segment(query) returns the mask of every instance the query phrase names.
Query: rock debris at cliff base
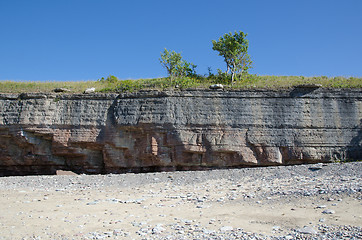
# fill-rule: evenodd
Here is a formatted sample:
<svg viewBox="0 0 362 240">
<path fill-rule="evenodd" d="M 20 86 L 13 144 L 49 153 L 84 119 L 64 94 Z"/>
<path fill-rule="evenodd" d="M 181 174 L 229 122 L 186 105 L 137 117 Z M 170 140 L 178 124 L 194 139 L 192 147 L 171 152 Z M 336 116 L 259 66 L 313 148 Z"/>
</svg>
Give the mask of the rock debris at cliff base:
<svg viewBox="0 0 362 240">
<path fill-rule="evenodd" d="M 0 177 L 0 225 L 1 239 L 172 239 L 361 239 L 362 233 L 362 162 L 337 163 L 224 170 L 132 174 L 37 176 L 15 177 Z"/>
</svg>

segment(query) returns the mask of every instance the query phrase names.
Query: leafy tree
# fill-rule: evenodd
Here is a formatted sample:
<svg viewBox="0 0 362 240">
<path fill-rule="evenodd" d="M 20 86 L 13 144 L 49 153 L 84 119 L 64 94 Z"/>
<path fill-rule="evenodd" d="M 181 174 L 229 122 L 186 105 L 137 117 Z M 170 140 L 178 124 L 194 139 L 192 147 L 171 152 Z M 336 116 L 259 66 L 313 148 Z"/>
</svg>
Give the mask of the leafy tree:
<svg viewBox="0 0 362 240">
<path fill-rule="evenodd" d="M 107 82 L 114 83 L 118 82 L 120 80 L 118 78 L 112 75 L 109 75 L 106 79 Z"/>
<path fill-rule="evenodd" d="M 174 51 L 169 51 L 165 48 L 163 52 L 161 54 L 160 62 L 166 69 L 171 80 L 171 81 L 177 77 L 192 76 L 196 75 L 196 70 L 195 72 L 196 65 L 189 63 L 182 59 L 181 53 L 177 53 Z"/>
<path fill-rule="evenodd" d="M 106 78 L 105 80 L 103 76 L 101 79 L 98 80 L 98 81 L 110 83 L 115 83 L 119 81 L 119 80 L 116 76 L 110 75 Z"/>
<path fill-rule="evenodd" d="M 213 50 L 218 51 L 220 56 L 224 57 L 224 60 L 227 66 L 227 70 L 226 73 L 228 74 L 230 70 L 232 77 L 232 84 L 234 81 L 236 73 L 246 73 L 251 66 L 252 62 L 248 53 L 248 46 L 249 42 L 246 38 L 247 35 L 240 31 L 233 34 L 231 32 L 223 35 L 225 36 L 220 37 L 218 41 L 212 40 Z"/>
</svg>

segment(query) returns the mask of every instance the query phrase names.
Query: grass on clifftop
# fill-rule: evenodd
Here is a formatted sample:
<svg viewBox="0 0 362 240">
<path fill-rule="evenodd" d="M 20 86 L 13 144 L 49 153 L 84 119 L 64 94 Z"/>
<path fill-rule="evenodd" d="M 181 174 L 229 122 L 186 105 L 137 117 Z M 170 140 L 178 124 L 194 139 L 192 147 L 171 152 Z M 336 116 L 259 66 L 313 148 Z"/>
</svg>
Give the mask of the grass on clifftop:
<svg viewBox="0 0 362 240">
<path fill-rule="evenodd" d="M 132 92 L 145 89 L 156 89 L 160 90 L 175 89 L 176 85 L 180 90 L 192 88 L 203 89 L 208 89 L 211 84 L 222 83 L 226 89 L 282 89 L 304 84 L 320 84 L 326 88 L 362 88 L 362 78 L 350 77 L 327 77 L 323 76 L 317 77 L 289 76 L 261 76 L 248 74 L 243 76 L 231 86 L 229 77 L 225 75 L 212 75 L 207 77 L 197 76 L 190 78 L 180 78 L 171 82 L 169 78 L 144 79 L 132 80 L 120 80 L 113 76 L 94 81 L 64 82 L 26 82 L 4 81 L 0 81 L 0 93 L 7 93 L 36 92 L 51 92 L 56 88 L 64 88 L 69 89 L 71 93 L 80 93 L 89 88 L 94 87 L 97 92 L 112 92 L 116 93 L 123 92 Z"/>
</svg>

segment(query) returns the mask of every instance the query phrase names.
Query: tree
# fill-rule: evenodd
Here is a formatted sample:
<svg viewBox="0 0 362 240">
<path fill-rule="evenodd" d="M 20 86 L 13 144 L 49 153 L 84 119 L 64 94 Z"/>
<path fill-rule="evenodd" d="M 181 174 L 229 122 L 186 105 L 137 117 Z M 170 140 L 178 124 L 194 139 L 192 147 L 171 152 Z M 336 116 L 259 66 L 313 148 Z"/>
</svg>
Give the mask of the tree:
<svg viewBox="0 0 362 240">
<path fill-rule="evenodd" d="M 171 81 L 176 78 L 178 77 L 191 76 L 196 75 L 195 69 L 196 65 L 189 63 L 182 59 L 181 53 L 177 53 L 173 51 L 169 51 L 165 48 L 163 52 L 161 54 L 161 58 L 159 59 L 161 63 L 166 69 L 171 80 Z"/>
<path fill-rule="evenodd" d="M 212 49 L 219 52 L 219 56 L 225 57 L 223 58 L 227 66 L 227 70 L 226 73 L 228 74 L 230 70 L 232 77 L 232 84 L 235 78 L 235 74 L 240 72 L 245 74 L 251 66 L 252 62 L 248 53 L 248 41 L 246 38 L 247 35 L 240 31 L 233 34 L 231 32 L 223 35 L 225 36 L 220 37 L 218 41 L 212 40 L 213 47 Z"/>
<path fill-rule="evenodd" d="M 116 76 L 110 75 L 105 79 L 103 76 L 100 80 L 99 78 L 98 81 L 111 83 L 115 83 L 119 81 L 119 80 Z"/>
</svg>

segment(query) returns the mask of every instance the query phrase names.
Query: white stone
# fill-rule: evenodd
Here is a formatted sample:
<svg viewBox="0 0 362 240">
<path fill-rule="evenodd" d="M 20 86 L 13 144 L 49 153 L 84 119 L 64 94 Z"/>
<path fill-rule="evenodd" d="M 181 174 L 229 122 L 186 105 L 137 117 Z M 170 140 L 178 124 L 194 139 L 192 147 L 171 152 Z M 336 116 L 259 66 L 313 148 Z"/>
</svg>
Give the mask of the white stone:
<svg viewBox="0 0 362 240">
<path fill-rule="evenodd" d="M 317 208 L 326 208 L 328 206 L 324 205 L 321 205 L 317 206 Z"/>
<path fill-rule="evenodd" d="M 232 231 L 233 229 L 233 227 L 231 226 L 224 226 L 220 228 L 220 231 Z"/>
<path fill-rule="evenodd" d="M 305 234 L 318 234 L 316 233 L 318 232 L 311 227 L 307 226 L 301 229 L 298 229 L 298 232 Z"/>
<path fill-rule="evenodd" d="M 222 89 L 225 87 L 221 84 L 213 84 L 212 86 L 211 84 L 209 88 L 215 90 Z"/>
<path fill-rule="evenodd" d="M 91 88 L 89 88 L 84 91 L 85 94 L 87 94 L 95 92 L 95 88 L 93 87 Z"/>
<path fill-rule="evenodd" d="M 153 228 L 152 231 L 153 234 L 158 234 L 166 230 L 163 226 L 162 224 L 159 224 Z"/>
</svg>

